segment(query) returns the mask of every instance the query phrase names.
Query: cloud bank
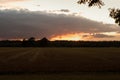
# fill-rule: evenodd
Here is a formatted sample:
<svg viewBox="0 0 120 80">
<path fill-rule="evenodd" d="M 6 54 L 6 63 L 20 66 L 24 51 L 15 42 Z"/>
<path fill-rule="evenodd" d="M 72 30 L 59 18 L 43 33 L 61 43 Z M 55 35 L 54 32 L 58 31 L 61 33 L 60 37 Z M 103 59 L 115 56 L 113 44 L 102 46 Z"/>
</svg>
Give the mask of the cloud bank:
<svg viewBox="0 0 120 80">
<path fill-rule="evenodd" d="M 25 1 L 29 1 L 27 0 L 0 0 L 0 4 L 5 3 L 16 2 Z"/>
<path fill-rule="evenodd" d="M 87 19 L 83 17 L 77 16 L 70 14 L 72 15 L 58 14 L 52 13 L 48 13 L 44 11 L 36 11 L 20 10 L 0 10 L 0 38 L 2 39 L 19 38 L 27 38 L 33 36 L 37 38 L 47 37 L 50 38 L 52 36 L 57 35 L 61 35 L 71 33 L 97 33 L 112 32 L 116 32 L 120 31 L 120 28 L 118 26 L 111 24 L 103 24 L 102 22 L 98 22 Z M 94 37 L 99 37 L 99 38 L 103 37 L 107 37 L 105 35 L 97 34 L 98 35 L 94 35 Z M 67 10 L 63 10 L 61 11 L 65 11 Z"/>
</svg>

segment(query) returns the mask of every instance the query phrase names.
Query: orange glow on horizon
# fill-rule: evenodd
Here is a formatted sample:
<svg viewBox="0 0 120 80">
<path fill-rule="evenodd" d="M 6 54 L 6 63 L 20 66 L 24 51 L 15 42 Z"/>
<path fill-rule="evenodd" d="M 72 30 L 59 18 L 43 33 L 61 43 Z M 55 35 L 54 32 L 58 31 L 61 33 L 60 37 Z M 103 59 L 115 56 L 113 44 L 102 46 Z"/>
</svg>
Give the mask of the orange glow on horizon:
<svg viewBox="0 0 120 80">
<path fill-rule="evenodd" d="M 51 41 L 60 40 L 75 41 L 84 40 L 81 35 L 76 33 L 77 34 L 66 34 L 62 35 L 54 36 L 50 39 Z"/>
</svg>

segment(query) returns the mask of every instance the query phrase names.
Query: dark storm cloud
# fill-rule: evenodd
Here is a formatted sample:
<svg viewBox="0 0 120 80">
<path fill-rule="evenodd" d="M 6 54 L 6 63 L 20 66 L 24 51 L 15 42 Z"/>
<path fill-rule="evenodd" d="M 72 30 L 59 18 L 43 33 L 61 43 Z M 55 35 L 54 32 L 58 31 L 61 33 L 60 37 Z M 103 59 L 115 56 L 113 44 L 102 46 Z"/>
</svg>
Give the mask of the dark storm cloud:
<svg viewBox="0 0 120 80">
<path fill-rule="evenodd" d="M 81 37 L 86 38 L 90 38 L 88 37 L 97 38 L 102 38 L 100 39 L 105 38 L 114 38 L 115 36 L 105 34 L 99 33 L 94 33 L 92 34 L 84 35 Z"/>
<path fill-rule="evenodd" d="M 71 12 L 67 9 L 62 9 L 59 11 L 64 12 Z"/>
<path fill-rule="evenodd" d="M 68 9 L 61 9 L 59 10 L 49 10 L 49 12 L 54 12 L 52 13 L 59 12 L 67 13 L 71 11 Z"/>
<path fill-rule="evenodd" d="M 95 38 L 112 38 L 116 36 L 114 36 L 102 34 L 93 34 L 95 35 L 91 35 Z"/>
<path fill-rule="evenodd" d="M 90 20 L 85 18 L 72 15 L 59 14 L 43 12 L 41 11 L 37 11 L 33 12 L 26 10 L 18 10 L 20 11 L 14 10 L 0 10 L 0 38 L 6 38 L 4 39 L 13 38 L 21 38 L 28 37 L 26 38 L 33 36 L 39 38 L 44 37 L 44 36 L 49 38 L 50 37 L 53 35 L 56 35 L 68 33 L 84 32 L 86 33 L 109 32 L 114 32 L 120 31 L 120 28 L 114 25 L 110 24 L 103 24 L 102 22 L 98 22 Z"/>
</svg>

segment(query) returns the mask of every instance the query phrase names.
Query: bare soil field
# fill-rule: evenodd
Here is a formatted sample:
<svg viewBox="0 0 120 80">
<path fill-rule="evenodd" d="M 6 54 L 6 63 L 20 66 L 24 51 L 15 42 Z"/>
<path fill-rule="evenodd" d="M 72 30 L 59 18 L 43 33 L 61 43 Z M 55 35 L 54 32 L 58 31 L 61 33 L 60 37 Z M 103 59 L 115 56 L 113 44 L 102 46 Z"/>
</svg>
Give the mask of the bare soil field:
<svg viewBox="0 0 120 80">
<path fill-rule="evenodd" d="M 0 80 L 24 80 L 102 80 L 120 80 L 120 48 L 11 48 L 7 47 L 9 48 L 0 48 Z"/>
</svg>

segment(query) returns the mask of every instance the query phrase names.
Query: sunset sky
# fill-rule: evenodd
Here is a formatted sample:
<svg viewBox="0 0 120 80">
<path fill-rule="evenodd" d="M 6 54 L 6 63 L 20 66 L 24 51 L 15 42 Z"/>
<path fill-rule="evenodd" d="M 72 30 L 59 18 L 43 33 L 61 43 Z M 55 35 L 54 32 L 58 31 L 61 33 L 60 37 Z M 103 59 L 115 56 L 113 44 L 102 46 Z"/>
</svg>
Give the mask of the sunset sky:
<svg viewBox="0 0 120 80">
<path fill-rule="evenodd" d="M 81 5 L 77 4 L 77 1 L 79 0 L 0 0 L 0 40 L 7 39 L 20 39 L 32 37 L 32 36 L 38 38 L 36 39 L 41 39 L 42 37 L 46 37 L 50 40 L 96 40 L 120 40 L 120 26 L 119 26 L 115 24 L 113 19 L 109 17 L 109 13 L 108 8 L 120 8 L 120 0 L 102 0 L 105 2 L 105 6 L 104 6 L 100 9 L 97 7 L 93 7 L 89 8 L 85 5 Z"/>
</svg>

